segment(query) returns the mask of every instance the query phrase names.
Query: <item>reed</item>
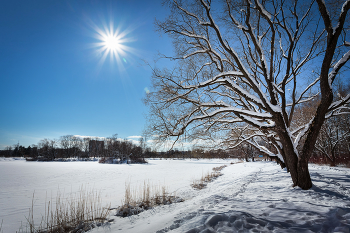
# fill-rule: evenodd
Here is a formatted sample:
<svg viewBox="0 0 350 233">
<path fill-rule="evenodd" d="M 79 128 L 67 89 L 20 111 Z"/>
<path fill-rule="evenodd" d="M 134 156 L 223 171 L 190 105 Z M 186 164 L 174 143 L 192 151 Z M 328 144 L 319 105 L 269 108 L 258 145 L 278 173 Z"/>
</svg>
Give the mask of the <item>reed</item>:
<svg viewBox="0 0 350 233">
<path fill-rule="evenodd" d="M 206 174 L 202 174 L 202 176 L 200 179 L 194 180 L 192 182 L 191 187 L 199 190 L 205 188 L 209 182 L 211 182 L 215 179 L 222 175 L 221 171 L 226 167 L 228 166 L 226 165 L 224 165 L 219 167 L 215 167 L 211 170 L 213 170 L 213 172 L 207 172 Z"/>
<path fill-rule="evenodd" d="M 117 209 L 116 215 L 122 217 L 126 217 L 138 214 L 144 211 L 152 208 L 159 205 L 165 205 L 183 201 L 183 199 L 177 197 L 175 193 L 169 193 L 166 186 L 153 185 L 148 182 L 144 181 L 143 185 L 138 189 L 131 189 L 130 182 L 125 185 L 125 195 L 121 205 Z"/>
<path fill-rule="evenodd" d="M 38 225 L 34 220 L 34 195 L 33 193 L 32 205 L 29 211 L 29 216 L 27 217 L 27 221 L 30 233 L 44 233 L 69 232 L 75 230 L 80 230 L 86 231 L 93 228 L 96 222 L 102 222 L 106 221 L 110 211 L 110 206 L 102 207 L 102 201 L 99 193 L 93 190 L 85 190 L 82 186 L 77 194 L 71 194 L 66 198 L 63 193 L 58 191 L 55 201 L 45 201 L 45 212 L 42 216 L 41 222 Z"/>
</svg>

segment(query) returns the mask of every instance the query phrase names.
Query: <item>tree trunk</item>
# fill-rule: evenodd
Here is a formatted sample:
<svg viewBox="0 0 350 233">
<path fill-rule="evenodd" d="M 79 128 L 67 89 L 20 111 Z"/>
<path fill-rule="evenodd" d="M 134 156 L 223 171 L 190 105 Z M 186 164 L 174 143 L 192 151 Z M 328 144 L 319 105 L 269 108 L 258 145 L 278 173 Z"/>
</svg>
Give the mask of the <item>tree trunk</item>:
<svg viewBox="0 0 350 233">
<path fill-rule="evenodd" d="M 280 138 L 282 139 L 284 147 L 283 149 L 285 164 L 287 168 L 287 172 L 289 172 L 291 176 L 293 182 L 293 186 L 298 186 L 298 157 L 294 150 L 293 143 L 289 137 L 288 133 L 285 131 L 280 134 Z"/>
<path fill-rule="evenodd" d="M 307 190 L 311 188 L 312 187 L 312 183 L 310 175 L 308 168 L 308 160 L 305 156 L 301 156 L 298 160 L 297 170 L 298 178 L 298 182 L 297 186 L 298 186 L 304 190 Z"/>
<path fill-rule="evenodd" d="M 294 152 L 290 153 L 287 157 L 291 165 L 289 169 L 293 183 L 293 186 L 297 186 L 304 190 L 308 190 L 312 187 L 312 183 L 310 175 L 308 168 L 308 159 L 303 156 L 301 156 L 295 160 L 297 156 Z M 296 160 L 296 165 L 295 163 Z"/>
<path fill-rule="evenodd" d="M 291 176 L 293 182 L 293 186 L 297 186 L 305 190 L 310 189 L 312 186 L 311 178 L 309 173 L 308 166 L 308 156 L 299 155 L 299 158 L 295 151 L 293 142 L 286 130 L 282 130 L 280 131 L 279 132 L 279 136 L 284 146 L 283 148 L 284 158 L 287 169 Z"/>
<path fill-rule="evenodd" d="M 331 167 L 335 167 L 336 165 L 335 153 L 334 148 L 331 152 L 331 156 L 332 158 L 330 160 L 330 165 Z"/>
</svg>

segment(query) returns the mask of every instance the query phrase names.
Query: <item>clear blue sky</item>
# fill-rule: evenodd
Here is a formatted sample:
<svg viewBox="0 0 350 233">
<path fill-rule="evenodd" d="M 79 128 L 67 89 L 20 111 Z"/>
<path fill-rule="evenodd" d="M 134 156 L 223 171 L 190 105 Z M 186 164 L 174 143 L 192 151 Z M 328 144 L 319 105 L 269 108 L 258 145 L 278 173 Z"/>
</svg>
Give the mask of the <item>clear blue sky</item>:
<svg viewBox="0 0 350 233">
<path fill-rule="evenodd" d="M 168 54 L 172 52 L 171 42 L 166 36 L 160 37 L 153 24 L 155 18 L 164 18 L 168 11 L 161 6 L 161 0 L 152 1 L 132 0 L 99 1 L 76 0 L 10 0 L 0 2 L 0 149 L 19 143 L 25 146 L 36 144 L 43 138 L 55 139 L 67 134 L 106 137 L 117 133 L 122 139 L 130 136 L 141 135 L 145 122 L 144 114 L 148 111 L 141 101 L 145 93 L 145 88 L 149 88 L 150 84 L 151 69 L 143 64 L 143 58 L 152 63 L 159 51 Z M 104 26 L 109 26 L 112 21 L 114 29 L 118 28 L 119 33 L 125 33 L 123 45 L 130 48 L 118 56 L 121 62 L 112 59 L 108 56 L 103 63 L 103 54 L 95 44 L 100 42 L 95 29 L 104 30 Z"/>
</svg>

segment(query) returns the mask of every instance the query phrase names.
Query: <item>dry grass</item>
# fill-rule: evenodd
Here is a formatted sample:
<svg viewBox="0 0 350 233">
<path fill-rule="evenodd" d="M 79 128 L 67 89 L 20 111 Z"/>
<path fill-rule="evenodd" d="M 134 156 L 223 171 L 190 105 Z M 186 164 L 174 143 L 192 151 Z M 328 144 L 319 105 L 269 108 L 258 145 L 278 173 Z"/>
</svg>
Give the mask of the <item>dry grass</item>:
<svg viewBox="0 0 350 233">
<path fill-rule="evenodd" d="M 29 227 L 29 233 L 51 233 L 72 232 L 76 230 L 80 230 L 80 232 L 84 232 L 93 228 L 96 222 L 100 223 L 106 221 L 110 211 L 110 207 L 102 207 L 102 202 L 100 196 L 100 194 L 95 191 L 86 191 L 85 189 L 81 188 L 77 194 L 73 195 L 69 195 L 66 199 L 62 193 L 58 192 L 55 203 L 52 201 L 45 202 L 45 212 L 39 225 L 34 222 L 34 194 L 31 208 L 27 220 Z"/>
<path fill-rule="evenodd" d="M 245 162 L 243 160 L 239 160 L 239 161 L 229 163 L 232 164 L 230 165 L 241 163 Z"/>
<path fill-rule="evenodd" d="M 213 172 L 207 172 L 206 174 L 202 174 L 202 176 L 201 178 L 197 180 L 193 180 L 192 184 L 190 185 L 195 189 L 200 189 L 198 190 L 205 188 L 207 185 L 207 183 L 211 182 L 217 178 L 222 175 L 221 170 L 228 166 L 226 165 L 224 165 L 219 167 L 215 167 L 211 170 L 213 170 Z"/>
<path fill-rule="evenodd" d="M 152 208 L 158 205 L 165 205 L 183 201 L 183 199 L 176 197 L 175 193 L 170 194 L 165 186 L 160 186 L 152 185 L 148 182 L 145 181 L 142 187 L 138 189 L 131 189 L 130 182 L 126 185 L 125 192 L 125 196 L 122 202 L 122 205 L 118 207 L 116 215 L 122 217 L 126 217 L 138 214 L 144 211 Z"/>
<path fill-rule="evenodd" d="M 214 167 L 213 170 L 215 172 L 219 172 L 225 168 L 226 166 L 227 168 L 227 165 L 223 165 L 219 167 Z"/>
</svg>

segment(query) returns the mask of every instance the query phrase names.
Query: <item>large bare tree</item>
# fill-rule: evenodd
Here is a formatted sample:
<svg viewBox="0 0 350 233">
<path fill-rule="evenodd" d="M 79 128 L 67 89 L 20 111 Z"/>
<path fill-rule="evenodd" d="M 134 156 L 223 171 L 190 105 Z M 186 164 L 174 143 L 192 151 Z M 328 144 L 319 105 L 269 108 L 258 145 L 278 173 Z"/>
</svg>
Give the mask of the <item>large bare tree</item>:
<svg viewBox="0 0 350 233">
<path fill-rule="evenodd" d="M 347 105 L 350 100 L 350 94 L 342 95 L 337 101 L 333 100 L 332 86 L 335 79 L 348 74 L 346 64 L 350 58 L 349 21 L 347 17 L 350 6 L 350 0 L 342 1 L 333 1 L 313 0 L 309 1 L 259 0 L 233 0 L 215 1 L 205 0 L 181 1 L 171 0 L 164 3 L 171 9 L 171 14 L 165 21 L 155 21 L 159 31 L 169 35 L 173 40 L 175 55 L 169 58 L 175 61 L 174 68 L 155 69 L 152 76 L 153 88 L 146 98 L 146 102 L 150 105 L 150 129 L 159 141 L 173 136 L 177 139 L 190 135 L 201 137 L 210 133 L 220 132 L 247 127 L 251 133 L 241 138 L 237 144 L 248 143 L 266 154 L 277 157 L 287 168 L 290 173 L 294 185 L 306 189 L 312 188 L 312 184 L 308 168 L 308 160 L 313 150 L 322 125 L 327 118 L 350 111 Z M 293 114 L 298 105 L 317 98 L 321 99 L 310 121 L 297 127 L 293 123 Z M 268 139 L 271 149 L 265 146 Z M 296 149 L 302 147 L 301 153 Z"/>
</svg>

